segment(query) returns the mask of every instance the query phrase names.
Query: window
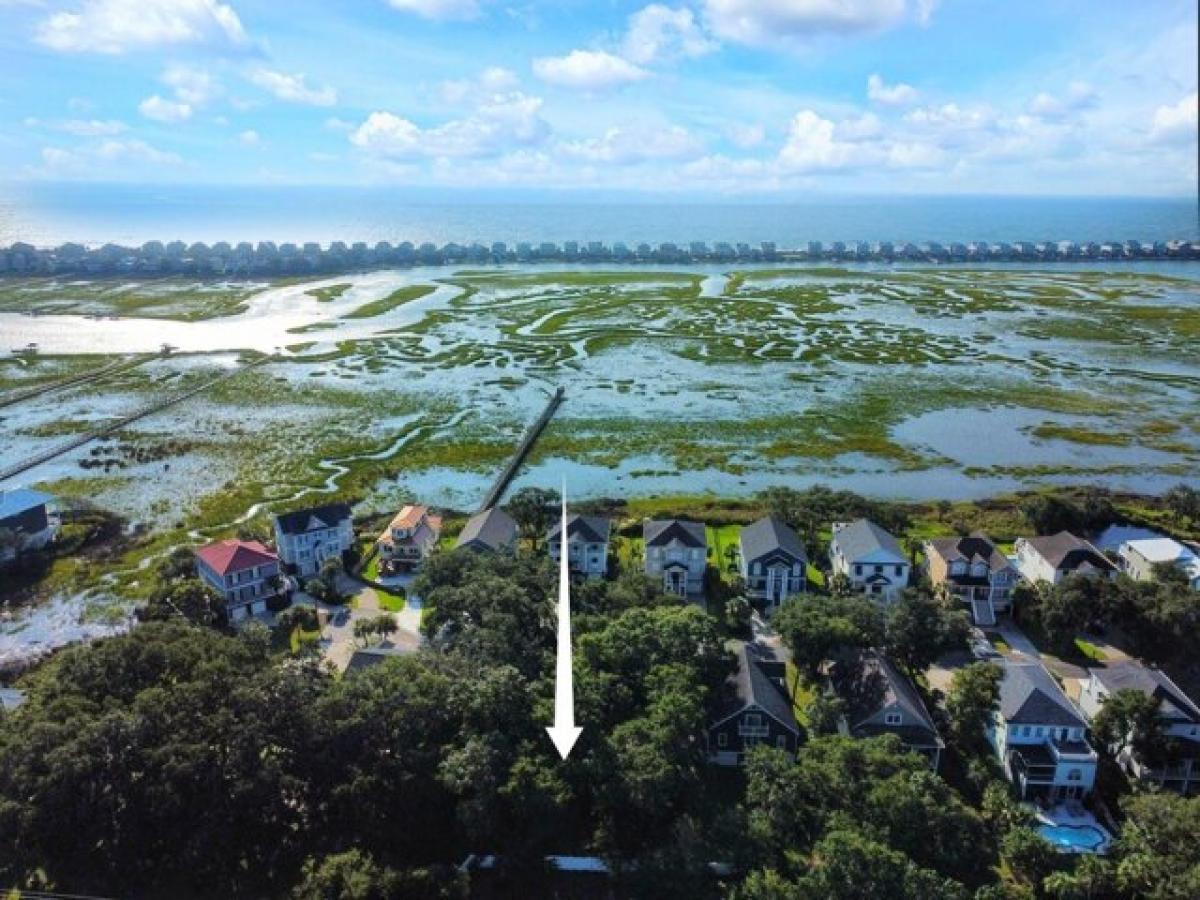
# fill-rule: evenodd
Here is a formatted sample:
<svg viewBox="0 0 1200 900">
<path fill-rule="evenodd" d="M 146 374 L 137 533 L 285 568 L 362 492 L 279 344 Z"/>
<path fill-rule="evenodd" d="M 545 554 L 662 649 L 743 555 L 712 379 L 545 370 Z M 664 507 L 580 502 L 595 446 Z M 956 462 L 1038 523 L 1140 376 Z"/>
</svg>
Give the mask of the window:
<svg viewBox="0 0 1200 900">
<path fill-rule="evenodd" d="M 1043 737 L 1043 726 L 1038 726 L 1035 730 L 1035 737 Z"/>
<path fill-rule="evenodd" d="M 875 574 L 882 574 L 885 568 L 881 565 L 875 565 L 874 570 Z"/>
<path fill-rule="evenodd" d="M 902 714 L 895 712 L 890 712 L 885 715 L 885 724 L 892 726 L 899 726 L 902 722 Z"/>
<path fill-rule="evenodd" d="M 854 569 L 855 575 L 860 576 L 863 574 L 863 569 L 862 565 L 855 565 Z"/>
<path fill-rule="evenodd" d="M 747 713 L 744 718 L 744 724 L 751 727 L 759 727 L 762 723 L 762 718 L 760 714 L 754 713 Z"/>
<path fill-rule="evenodd" d="M 895 573 L 898 577 L 903 575 L 903 565 L 897 564 L 895 567 Z"/>
<path fill-rule="evenodd" d="M 1024 726 L 1021 730 L 1022 735 L 1026 737 L 1030 736 L 1031 730 L 1031 726 Z"/>
<path fill-rule="evenodd" d="M 717 742 L 719 747 L 723 748 L 727 746 L 728 740 L 728 735 L 723 732 L 718 734 Z"/>
</svg>

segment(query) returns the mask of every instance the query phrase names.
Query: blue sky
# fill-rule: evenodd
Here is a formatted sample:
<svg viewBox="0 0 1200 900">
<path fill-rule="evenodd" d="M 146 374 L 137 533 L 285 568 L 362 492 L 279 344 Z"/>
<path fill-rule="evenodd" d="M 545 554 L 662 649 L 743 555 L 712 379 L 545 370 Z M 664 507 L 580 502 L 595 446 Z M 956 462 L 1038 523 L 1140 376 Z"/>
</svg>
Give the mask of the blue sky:
<svg viewBox="0 0 1200 900">
<path fill-rule="evenodd" d="M 819 193 L 935 193 L 1195 195 L 1197 183 L 1197 12 L 1193 0 L 714 0 L 666 3 L 494 0 L 290 0 L 0 0 L 0 166 L 9 180 L 193 183 L 380 184 L 451 188 L 607 190 L 744 196 Z"/>
</svg>

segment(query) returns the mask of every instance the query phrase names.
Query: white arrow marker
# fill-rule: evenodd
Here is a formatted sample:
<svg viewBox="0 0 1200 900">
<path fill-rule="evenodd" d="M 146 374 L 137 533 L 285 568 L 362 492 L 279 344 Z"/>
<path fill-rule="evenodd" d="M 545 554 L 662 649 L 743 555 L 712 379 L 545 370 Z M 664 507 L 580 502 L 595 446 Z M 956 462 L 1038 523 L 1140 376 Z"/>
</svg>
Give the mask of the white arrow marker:
<svg viewBox="0 0 1200 900">
<path fill-rule="evenodd" d="M 557 615 L 558 621 L 554 724 L 546 729 L 563 760 L 567 759 L 582 730 L 574 724 L 574 712 L 572 654 L 570 623 L 570 588 L 567 533 L 567 519 L 564 481 L 562 501 L 560 541 L 560 570 Z"/>
</svg>

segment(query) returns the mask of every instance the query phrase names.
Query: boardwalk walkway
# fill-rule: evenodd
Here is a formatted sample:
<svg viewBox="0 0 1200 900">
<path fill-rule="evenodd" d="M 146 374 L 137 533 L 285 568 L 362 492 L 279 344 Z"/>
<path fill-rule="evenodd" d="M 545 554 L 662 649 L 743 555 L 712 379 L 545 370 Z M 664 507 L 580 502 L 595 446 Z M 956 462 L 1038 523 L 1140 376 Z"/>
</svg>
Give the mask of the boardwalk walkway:
<svg viewBox="0 0 1200 900">
<path fill-rule="evenodd" d="M 270 361 L 271 357 L 265 357 L 240 367 L 232 372 L 207 381 L 200 385 L 175 395 L 158 400 L 141 408 L 130 414 L 84 434 L 79 435 L 24 460 L 0 469 L 0 483 L 17 476 L 49 461 L 83 446 L 92 441 L 118 431 L 137 421 L 191 398 L 222 382 L 238 376 L 250 369 Z"/>
<path fill-rule="evenodd" d="M 511 458 L 486 494 L 478 511 L 484 511 L 498 504 L 510 483 L 517 473 L 533 446 L 557 411 L 564 398 L 564 389 L 558 386 L 542 413 L 526 432 Z"/>
<path fill-rule="evenodd" d="M 134 359 L 122 359 L 99 368 L 25 390 L 14 394 L 0 397 L 0 408 L 11 406 L 52 392 L 91 382 L 142 364 L 153 356 L 142 356 Z"/>
</svg>

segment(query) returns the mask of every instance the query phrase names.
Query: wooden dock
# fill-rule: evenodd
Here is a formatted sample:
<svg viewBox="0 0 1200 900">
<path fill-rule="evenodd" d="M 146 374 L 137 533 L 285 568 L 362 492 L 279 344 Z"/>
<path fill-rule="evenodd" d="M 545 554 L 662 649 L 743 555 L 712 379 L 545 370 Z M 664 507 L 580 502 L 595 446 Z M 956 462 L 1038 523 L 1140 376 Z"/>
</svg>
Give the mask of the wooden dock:
<svg viewBox="0 0 1200 900">
<path fill-rule="evenodd" d="M 555 391 L 542 413 L 527 430 L 516 450 L 487 493 L 478 511 L 482 512 L 498 504 L 532 448 L 558 409 L 565 397 L 565 390 L 560 386 Z"/>
</svg>

